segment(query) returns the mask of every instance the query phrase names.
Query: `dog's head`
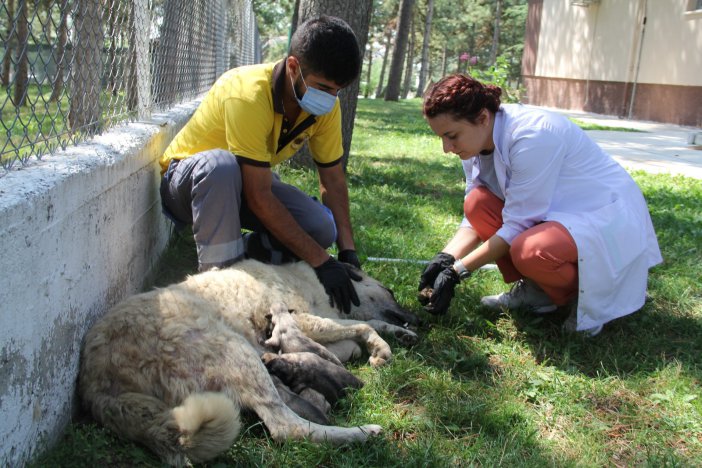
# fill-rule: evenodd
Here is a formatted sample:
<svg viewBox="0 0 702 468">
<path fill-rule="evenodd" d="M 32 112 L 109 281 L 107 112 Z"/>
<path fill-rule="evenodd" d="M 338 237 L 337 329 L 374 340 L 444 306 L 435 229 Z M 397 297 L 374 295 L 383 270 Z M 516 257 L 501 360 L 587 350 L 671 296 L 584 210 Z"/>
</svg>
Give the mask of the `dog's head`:
<svg viewBox="0 0 702 468">
<path fill-rule="evenodd" d="M 417 325 L 421 322 L 417 316 L 401 307 L 396 301 L 392 290 L 386 287 L 363 271 L 352 267 L 351 268 L 361 277 L 361 281 L 352 281 L 360 301 L 360 306 L 352 305 L 350 314 L 350 318 L 367 321 L 372 319 L 381 320 L 388 323 L 399 326 Z"/>
</svg>

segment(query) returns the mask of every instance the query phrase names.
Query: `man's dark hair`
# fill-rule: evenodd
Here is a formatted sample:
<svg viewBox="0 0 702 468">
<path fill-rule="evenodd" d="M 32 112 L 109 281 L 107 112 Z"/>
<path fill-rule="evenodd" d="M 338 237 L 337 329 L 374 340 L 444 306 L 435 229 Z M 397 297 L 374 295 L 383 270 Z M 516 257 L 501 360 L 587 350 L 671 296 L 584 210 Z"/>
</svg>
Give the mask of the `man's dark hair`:
<svg viewBox="0 0 702 468">
<path fill-rule="evenodd" d="M 300 61 L 304 74 L 311 73 L 320 75 L 342 87 L 346 86 L 359 76 L 361 65 L 361 55 L 356 37 L 350 26 L 340 18 L 323 15 L 308 20 L 298 27 L 291 39 L 289 54 L 296 57 Z"/>
</svg>

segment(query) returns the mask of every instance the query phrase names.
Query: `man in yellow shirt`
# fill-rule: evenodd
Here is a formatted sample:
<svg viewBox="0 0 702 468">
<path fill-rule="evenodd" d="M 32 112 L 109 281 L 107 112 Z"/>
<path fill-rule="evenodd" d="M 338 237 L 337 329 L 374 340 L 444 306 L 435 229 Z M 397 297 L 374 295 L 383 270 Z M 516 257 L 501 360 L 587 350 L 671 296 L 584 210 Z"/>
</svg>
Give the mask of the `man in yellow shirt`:
<svg viewBox="0 0 702 468">
<path fill-rule="evenodd" d="M 223 74 L 212 87 L 190 120 L 172 141 L 160 161 L 162 169 L 161 197 L 165 213 L 179 225 L 192 224 L 200 271 L 227 266 L 247 256 L 276 264 L 295 259 L 304 260 L 314 268 L 332 303 L 346 313 L 358 300 L 351 279 L 359 279 L 354 272 L 328 254 L 326 249 L 336 242 L 339 250 L 339 260 L 360 267 L 355 248 L 349 214 L 348 192 L 342 163 L 341 113 L 337 93 L 360 75 L 361 55 L 355 35 L 346 22 L 334 17 L 322 16 L 309 20 L 300 26 L 292 37 L 288 55 L 282 62 L 235 68 Z M 322 204 L 295 187 L 282 182 L 272 170 L 273 166 L 291 157 L 307 141 L 317 167 Z M 253 231 L 242 238 L 242 227 Z"/>
</svg>

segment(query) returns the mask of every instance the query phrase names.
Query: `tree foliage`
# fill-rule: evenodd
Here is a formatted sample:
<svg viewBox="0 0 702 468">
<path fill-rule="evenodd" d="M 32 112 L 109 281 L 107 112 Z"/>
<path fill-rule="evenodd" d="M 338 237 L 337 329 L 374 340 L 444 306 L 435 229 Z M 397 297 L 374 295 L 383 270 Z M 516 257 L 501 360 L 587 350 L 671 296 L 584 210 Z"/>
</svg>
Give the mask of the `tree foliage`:
<svg viewBox="0 0 702 468">
<path fill-rule="evenodd" d="M 416 38 L 413 44 L 415 50 L 406 53 L 404 57 L 413 56 L 415 61 L 405 70 L 413 75 L 402 79 L 408 80 L 414 92 L 421 96 L 421 90 L 417 89 L 420 84 L 424 86 L 447 74 L 459 72 L 470 73 L 485 79 L 499 75 L 501 87 L 519 89 L 521 64 L 528 0 L 454 0 L 433 0 L 433 12 L 429 29 L 426 22 L 431 0 L 416 0 L 413 10 L 412 33 Z M 369 40 L 376 61 L 375 70 L 363 85 L 369 88 L 377 88 L 376 97 L 380 97 L 388 79 L 383 73 L 384 69 L 379 63 L 386 54 L 388 45 L 393 47 L 398 21 L 398 10 L 401 0 L 375 0 Z M 422 54 L 425 30 L 430 30 L 428 54 Z M 419 78 L 423 67 L 426 73 L 424 81 Z M 499 20 L 495 17 L 499 10 Z M 511 95 L 519 95 L 515 90 Z"/>
<path fill-rule="evenodd" d="M 257 18 L 257 23 L 263 47 L 263 54 L 265 62 L 278 60 L 286 54 L 287 50 L 291 27 L 291 22 L 296 2 L 295 0 L 278 0 L 273 2 L 265 0 L 253 0 L 252 5 Z"/>
</svg>

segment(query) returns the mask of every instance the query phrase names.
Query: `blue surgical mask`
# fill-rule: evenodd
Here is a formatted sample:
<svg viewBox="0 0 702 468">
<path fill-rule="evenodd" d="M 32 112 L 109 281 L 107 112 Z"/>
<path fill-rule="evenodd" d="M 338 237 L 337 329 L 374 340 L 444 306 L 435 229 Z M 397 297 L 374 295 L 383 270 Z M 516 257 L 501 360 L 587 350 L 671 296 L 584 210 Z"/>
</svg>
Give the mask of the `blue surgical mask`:
<svg viewBox="0 0 702 468">
<path fill-rule="evenodd" d="M 301 100 L 296 94 L 294 82 L 293 83 L 293 93 L 301 108 L 305 111 L 313 115 L 318 116 L 329 113 L 333 108 L 336 101 L 336 97 L 328 93 L 306 85 L 302 71 L 300 70 L 303 83 L 307 89 Z"/>
</svg>

